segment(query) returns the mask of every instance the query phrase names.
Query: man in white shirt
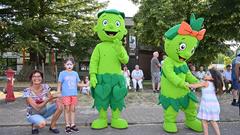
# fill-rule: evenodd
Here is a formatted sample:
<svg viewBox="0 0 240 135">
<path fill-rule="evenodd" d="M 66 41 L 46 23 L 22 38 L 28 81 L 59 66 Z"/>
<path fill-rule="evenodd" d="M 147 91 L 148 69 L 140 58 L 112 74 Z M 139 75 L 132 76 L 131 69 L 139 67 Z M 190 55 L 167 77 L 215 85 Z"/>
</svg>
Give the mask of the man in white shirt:
<svg viewBox="0 0 240 135">
<path fill-rule="evenodd" d="M 134 90 L 136 91 L 137 85 L 138 83 L 139 89 L 143 90 L 143 84 L 142 86 L 143 76 L 143 72 L 140 68 L 139 70 L 139 65 L 136 65 L 134 70 L 133 70 L 131 74 L 133 85 Z"/>
<path fill-rule="evenodd" d="M 226 68 L 226 69 L 223 74 L 224 81 L 227 94 L 228 93 L 230 93 L 231 89 L 231 87 L 229 90 L 229 85 L 231 85 L 232 81 L 231 75 L 232 73 L 231 69 L 231 65 L 227 65 Z"/>
</svg>

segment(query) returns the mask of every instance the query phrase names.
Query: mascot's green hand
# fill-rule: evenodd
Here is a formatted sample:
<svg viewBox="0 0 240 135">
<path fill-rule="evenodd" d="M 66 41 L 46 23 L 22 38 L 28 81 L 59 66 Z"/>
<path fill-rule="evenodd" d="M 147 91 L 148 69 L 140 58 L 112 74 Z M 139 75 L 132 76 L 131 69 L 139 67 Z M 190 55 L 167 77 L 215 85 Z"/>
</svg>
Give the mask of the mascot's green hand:
<svg viewBox="0 0 240 135">
<path fill-rule="evenodd" d="M 91 87 L 95 88 L 97 83 L 97 81 L 96 74 L 91 74 L 90 77 L 90 83 Z"/>
<path fill-rule="evenodd" d="M 189 83 L 185 82 L 181 82 L 179 86 L 187 90 L 189 89 Z"/>
<path fill-rule="evenodd" d="M 114 45 L 113 47 L 114 49 L 117 53 L 118 54 L 120 54 L 122 51 L 122 41 L 118 40 L 120 39 L 116 39 L 113 41 Z"/>
</svg>

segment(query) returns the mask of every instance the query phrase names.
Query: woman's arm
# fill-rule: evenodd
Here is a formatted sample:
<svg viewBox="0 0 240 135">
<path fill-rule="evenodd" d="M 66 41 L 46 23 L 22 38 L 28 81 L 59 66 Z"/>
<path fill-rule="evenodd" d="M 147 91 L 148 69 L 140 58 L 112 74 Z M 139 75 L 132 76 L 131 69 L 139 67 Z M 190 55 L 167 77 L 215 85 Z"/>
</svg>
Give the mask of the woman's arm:
<svg viewBox="0 0 240 135">
<path fill-rule="evenodd" d="M 192 84 L 188 84 L 188 87 L 192 88 L 196 89 L 194 88 L 207 87 L 208 86 L 208 82 L 206 81 L 201 82 Z"/>
<path fill-rule="evenodd" d="M 34 108 L 35 110 L 40 111 L 47 103 L 53 99 L 55 98 L 51 97 L 47 99 L 45 99 L 42 103 L 38 104 L 31 98 L 33 97 L 29 97 L 26 99 L 28 104 Z"/>
<path fill-rule="evenodd" d="M 82 87 L 88 87 L 90 85 L 86 84 L 85 85 L 82 81 L 80 84 L 80 82 L 76 85 L 79 85 L 77 86 L 81 88 Z"/>
</svg>

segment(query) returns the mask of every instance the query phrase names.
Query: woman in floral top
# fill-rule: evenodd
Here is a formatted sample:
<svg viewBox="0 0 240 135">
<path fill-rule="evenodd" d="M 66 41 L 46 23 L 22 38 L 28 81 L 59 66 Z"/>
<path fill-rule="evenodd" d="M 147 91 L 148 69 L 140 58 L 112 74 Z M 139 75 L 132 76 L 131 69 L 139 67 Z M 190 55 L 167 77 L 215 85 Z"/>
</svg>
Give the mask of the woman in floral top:
<svg viewBox="0 0 240 135">
<path fill-rule="evenodd" d="M 56 127 L 56 122 L 61 114 L 62 111 L 61 104 L 58 102 L 57 95 L 55 96 L 51 95 L 50 91 L 50 87 L 46 84 L 42 84 L 43 77 L 43 73 L 41 71 L 35 70 L 31 73 L 31 74 L 29 78 L 31 82 L 31 86 L 25 89 L 24 90 L 23 98 L 24 97 L 26 98 L 26 102 L 28 106 L 27 109 L 27 119 L 32 125 L 32 134 L 38 134 L 39 132 L 38 128 L 44 128 L 46 124 L 46 118 L 47 118 L 53 115 L 50 126 L 49 130 L 54 133 L 59 133 L 59 131 Z"/>
</svg>

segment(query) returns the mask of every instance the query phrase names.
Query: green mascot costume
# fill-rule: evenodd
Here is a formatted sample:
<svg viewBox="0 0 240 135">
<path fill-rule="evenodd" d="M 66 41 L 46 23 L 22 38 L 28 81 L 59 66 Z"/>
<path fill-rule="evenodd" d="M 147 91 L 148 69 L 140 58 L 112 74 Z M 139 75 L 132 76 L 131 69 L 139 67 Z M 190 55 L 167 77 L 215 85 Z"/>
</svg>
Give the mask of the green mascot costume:
<svg viewBox="0 0 240 135">
<path fill-rule="evenodd" d="M 162 68 L 161 89 L 161 93 L 159 96 L 159 104 L 161 104 L 164 110 L 164 120 L 163 129 L 167 132 L 177 132 L 176 122 L 176 118 L 178 114 L 180 108 L 185 114 L 185 126 L 186 126 L 198 132 L 202 132 L 202 126 L 200 121 L 196 117 L 197 111 L 196 113 L 197 108 L 196 107 L 197 99 L 194 93 L 189 90 L 188 85 L 190 83 L 195 83 L 200 81 L 194 77 L 190 71 L 185 61 L 187 60 L 194 54 L 195 50 L 199 43 L 199 41 L 203 39 L 206 30 L 204 29 L 201 30 L 204 19 L 202 18 L 196 19 L 193 13 L 190 19 L 190 25 L 184 21 L 182 23 L 175 26 L 169 29 L 165 34 L 165 41 L 164 48 L 166 53 L 168 57 L 164 61 Z"/>
<path fill-rule="evenodd" d="M 97 32 L 98 36 L 102 42 L 97 45 L 94 50 L 91 57 L 90 64 L 90 80 L 92 95 L 94 99 L 94 105 L 99 112 L 99 118 L 93 121 L 91 127 L 94 129 L 102 129 L 108 127 L 107 110 L 110 104 L 112 112 L 111 127 L 121 129 L 127 128 L 128 124 L 126 120 L 122 119 L 120 115 L 122 110 L 125 105 L 124 98 L 127 94 L 127 89 L 125 84 L 125 80 L 122 74 L 121 64 L 127 64 L 129 59 L 126 51 L 122 44 L 122 39 L 127 33 L 124 20 L 125 16 L 124 13 L 111 9 L 113 10 L 105 10 L 99 13 L 98 14 L 98 19 L 97 24 L 94 29 L 95 32 Z"/>
</svg>

